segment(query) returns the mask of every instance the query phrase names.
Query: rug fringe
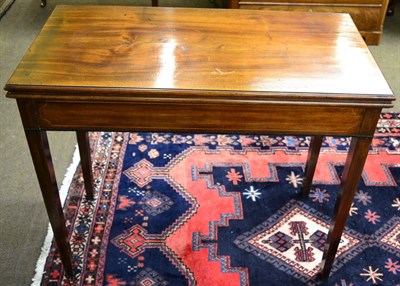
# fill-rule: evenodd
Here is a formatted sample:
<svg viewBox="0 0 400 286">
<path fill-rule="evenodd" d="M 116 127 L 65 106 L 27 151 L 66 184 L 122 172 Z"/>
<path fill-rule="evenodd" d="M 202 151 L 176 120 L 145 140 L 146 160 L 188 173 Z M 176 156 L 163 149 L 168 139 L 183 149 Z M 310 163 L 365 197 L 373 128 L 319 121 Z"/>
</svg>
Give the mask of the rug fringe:
<svg viewBox="0 0 400 286">
<path fill-rule="evenodd" d="M 41 282 L 45 264 L 51 245 L 53 238 L 53 232 L 51 228 L 50 224 L 48 224 L 48 230 L 43 245 L 41 249 L 41 253 L 37 261 L 36 265 L 35 274 L 33 278 L 32 277 L 32 282 L 31 286 L 39 286 Z M 59 193 L 61 201 L 64 205 L 68 192 L 71 183 L 75 172 L 78 165 L 80 161 L 80 157 L 78 147 L 76 144 L 72 160 L 72 162 L 68 168 L 66 172 L 60 189 L 59 188 Z"/>
</svg>

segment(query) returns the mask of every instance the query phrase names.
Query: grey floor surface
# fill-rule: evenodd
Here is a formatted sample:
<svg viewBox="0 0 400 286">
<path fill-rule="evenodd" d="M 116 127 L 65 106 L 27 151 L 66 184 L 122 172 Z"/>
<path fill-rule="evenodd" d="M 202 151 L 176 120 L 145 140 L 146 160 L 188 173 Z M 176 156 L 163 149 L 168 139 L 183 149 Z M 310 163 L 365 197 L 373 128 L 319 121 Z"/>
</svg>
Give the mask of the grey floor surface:
<svg viewBox="0 0 400 286">
<path fill-rule="evenodd" d="M 129 1 L 113 0 L 102 1 L 86 0 L 67 1 L 63 0 L 48 0 L 48 6 L 42 10 L 39 5 L 39 0 L 17 0 L 0 21 L 0 114 L 0 172 L 1 176 L 0 185 L 0 285 L 29 285 L 34 274 L 35 265 L 45 236 L 48 221 L 23 131 L 15 101 L 5 98 L 4 86 L 9 77 L 54 8 L 58 4 L 149 5 L 150 0 L 133 0 Z M 398 100 L 394 109 L 400 112 L 400 12 L 398 8 L 395 17 L 387 17 L 385 21 L 385 28 L 381 45 L 370 48 Z M 74 133 L 58 132 L 50 132 L 49 136 L 58 182 L 62 181 L 66 169 L 70 163 L 76 142 Z M 185 0 L 160 0 L 160 6 L 214 7 L 210 0 L 199 0 L 195 1 Z"/>
</svg>

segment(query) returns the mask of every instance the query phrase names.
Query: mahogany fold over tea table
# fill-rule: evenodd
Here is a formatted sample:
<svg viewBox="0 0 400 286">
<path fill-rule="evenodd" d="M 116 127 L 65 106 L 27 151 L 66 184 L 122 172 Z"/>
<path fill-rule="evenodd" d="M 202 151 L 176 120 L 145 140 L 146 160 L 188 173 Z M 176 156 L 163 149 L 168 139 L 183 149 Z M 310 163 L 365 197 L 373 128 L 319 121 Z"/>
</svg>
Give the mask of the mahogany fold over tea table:
<svg viewBox="0 0 400 286">
<path fill-rule="evenodd" d="M 93 198 L 92 187 L 90 153 L 87 131 L 120 131 L 291 134 L 311 135 L 312 139 L 307 163 L 303 194 L 307 195 L 310 188 L 323 135 L 351 136 L 352 140 L 321 264 L 321 277 L 326 279 L 329 275 L 382 107 L 390 107 L 394 99 L 390 89 L 350 17 L 344 14 L 329 14 L 233 10 L 135 7 L 58 6 L 54 11 L 6 85 L 7 97 L 16 99 L 44 200 L 66 274 L 73 275 L 70 246 L 46 134 L 46 130 L 76 131 L 78 139 L 87 196 Z"/>
</svg>

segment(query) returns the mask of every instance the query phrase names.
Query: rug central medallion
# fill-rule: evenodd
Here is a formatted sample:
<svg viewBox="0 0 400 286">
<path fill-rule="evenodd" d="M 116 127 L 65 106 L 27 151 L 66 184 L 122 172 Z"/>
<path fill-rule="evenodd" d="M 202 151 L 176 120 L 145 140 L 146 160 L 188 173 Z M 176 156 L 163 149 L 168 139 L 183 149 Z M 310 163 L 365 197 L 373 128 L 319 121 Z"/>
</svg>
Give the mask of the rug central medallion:
<svg viewBox="0 0 400 286">
<path fill-rule="evenodd" d="M 283 263 L 305 276 L 313 277 L 319 273 L 326 238 L 329 228 L 328 222 L 316 215 L 306 206 L 299 202 L 291 201 L 284 209 L 279 211 L 273 218 L 253 228 L 252 230 L 241 235 L 235 240 L 235 244 L 241 248 L 265 260 L 273 260 L 278 259 Z M 342 236 L 337 255 L 338 257 L 345 252 L 361 244 L 361 240 L 345 231 Z M 304 207 L 308 208 L 305 211 Z M 278 262 L 277 266 L 281 265 Z"/>
</svg>

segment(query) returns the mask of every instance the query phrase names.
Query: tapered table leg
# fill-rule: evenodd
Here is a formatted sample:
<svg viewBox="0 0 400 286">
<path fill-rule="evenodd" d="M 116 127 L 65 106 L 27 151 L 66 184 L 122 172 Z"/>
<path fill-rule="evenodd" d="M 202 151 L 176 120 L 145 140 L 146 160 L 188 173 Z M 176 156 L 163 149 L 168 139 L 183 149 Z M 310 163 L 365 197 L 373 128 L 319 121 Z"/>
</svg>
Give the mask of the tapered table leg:
<svg viewBox="0 0 400 286">
<path fill-rule="evenodd" d="M 327 239 L 321 265 L 321 277 L 323 280 L 327 279 L 332 267 L 343 230 L 345 226 L 350 208 L 361 177 L 364 164 L 366 160 L 372 139 L 373 138 L 352 138 L 341 181 L 341 189 L 338 195 L 335 207 L 334 212 Z"/>
<path fill-rule="evenodd" d="M 63 211 L 60 199 L 56 180 L 46 132 L 45 131 L 31 130 L 25 130 L 27 140 L 39 183 L 46 208 L 53 231 L 55 240 L 58 248 L 63 265 L 67 276 L 71 277 L 73 275 L 72 258 L 71 250 L 69 242 L 69 237 L 65 222 Z"/>
<path fill-rule="evenodd" d="M 322 142 L 323 137 L 318 135 L 311 137 L 310 147 L 309 149 L 308 156 L 306 164 L 305 173 L 305 177 L 303 181 L 302 194 L 306 198 L 309 194 L 311 187 L 315 171 Z"/>
<path fill-rule="evenodd" d="M 81 159 L 81 164 L 84 181 L 85 188 L 86 192 L 86 197 L 89 201 L 93 199 L 93 186 L 92 169 L 91 156 L 90 145 L 89 141 L 88 132 L 84 131 L 77 131 L 76 133 L 79 150 Z"/>
<path fill-rule="evenodd" d="M 152 5 L 153 7 L 157 7 L 158 5 L 158 0 L 152 0 Z"/>
</svg>

